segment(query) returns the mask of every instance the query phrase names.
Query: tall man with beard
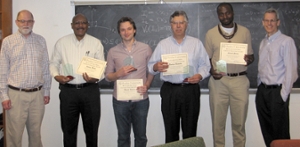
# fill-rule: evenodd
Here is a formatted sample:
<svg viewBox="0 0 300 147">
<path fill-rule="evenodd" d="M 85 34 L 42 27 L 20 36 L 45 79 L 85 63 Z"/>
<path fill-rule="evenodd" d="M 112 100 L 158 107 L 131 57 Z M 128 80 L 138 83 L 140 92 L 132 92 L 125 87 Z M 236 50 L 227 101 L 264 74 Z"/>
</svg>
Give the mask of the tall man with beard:
<svg viewBox="0 0 300 147">
<path fill-rule="evenodd" d="M 248 99 L 249 95 L 248 91 L 249 87 L 249 81 L 246 75 L 247 66 L 252 63 L 254 59 L 251 41 L 251 36 L 249 30 L 233 21 L 234 13 L 232 6 L 228 3 L 220 3 L 217 8 L 217 12 L 220 24 L 209 30 L 206 35 L 205 47 L 210 58 L 212 67 L 210 72 L 212 76 L 210 77 L 208 86 L 209 88 L 211 116 L 212 118 L 212 124 L 214 147 L 225 147 L 225 136 L 224 136 L 226 120 L 228 109 L 230 109 L 231 115 L 232 127 L 233 141 L 234 147 L 244 147 L 246 142 L 245 125 L 248 107 Z M 227 73 L 218 73 L 216 64 L 219 60 L 220 54 L 220 42 L 233 43 L 240 43 L 248 45 L 247 55 L 244 56 L 244 60 L 246 61 L 247 65 L 233 64 L 227 64 Z"/>
<path fill-rule="evenodd" d="M 58 83 L 59 81 L 59 89 L 61 90 L 59 95 L 60 101 L 60 106 L 61 122 L 63 134 L 64 146 L 67 147 L 76 147 L 77 141 L 77 132 L 79 117 L 81 115 L 83 122 L 83 126 L 86 137 L 86 147 L 98 147 L 98 130 L 100 118 L 100 94 L 98 81 L 104 78 L 103 76 L 95 78 L 89 77 L 89 75 L 85 73 L 81 75 L 75 74 L 78 67 L 83 56 L 88 56 L 95 59 L 104 60 L 103 46 L 98 39 L 90 35 L 86 34 L 88 27 L 88 19 L 82 14 L 78 14 L 73 17 L 71 24 L 74 34 L 70 34 L 59 39 L 56 44 L 51 58 L 50 67 L 51 74 Z"/>
<path fill-rule="evenodd" d="M 32 29 L 35 21 L 31 12 L 27 10 L 23 10 L 18 13 L 16 21 L 15 22 L 18 27 L 18 32 L 6 37 L 3 41 L 0 57 L 0 96 L 2 101 L 2 105 L 6 114 L 6 127 L 5 125 L 6 133 L 5 139 L 7 147 L 21 147 L 22 137 L 25 125 L 28 133 L 29 147 L 42 147 L 41 136 L 41 126 L 45 108 L 45 104 L 49 103 L 50 98 L 51 78 L 49 70 L 49 61 L 48 52 L 45 39 L 41 36 L 32 32 Z"/>
</svg>

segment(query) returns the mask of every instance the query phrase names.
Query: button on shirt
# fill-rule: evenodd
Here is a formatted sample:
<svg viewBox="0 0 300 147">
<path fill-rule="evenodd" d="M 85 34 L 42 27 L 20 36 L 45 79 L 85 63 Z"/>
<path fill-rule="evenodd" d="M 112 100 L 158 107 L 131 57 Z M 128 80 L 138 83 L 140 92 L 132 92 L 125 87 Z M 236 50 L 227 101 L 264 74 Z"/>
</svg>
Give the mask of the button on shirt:
<svg viewBox="0 0 300 147">
<path fill-rule="evenodd" d="M 202 80 L 209 76 L 210 64 L 209 58 L 205 49 L 202 43 L 199 39 L 189 36 L 185 36 L 181 44 L 178 44 L 174 37 L 172 36 L 171 36 L 167 38 L 160 41 L 153 53 L 152 56 L 149 61 L 148 65 L 148 69 L 150 73 L 154 75 L 160 73 L 157 71 L 153 71 L 153 67 L 156 63 L 161 61 L 161 55 L 166 54 L 184 53 L 188 53 L 188 62 L 190 69 L 190 73 L 189 74 L 185 74 L 173 75 L 163 76 L 163 74 L 160 74 L 160 80 L 165 81 L 173 83 L 182 83 L 185 78 L 190 77 L 196 74 L 200 74 L 202 76 Z"/>
<path fill-rule="evenodd" d="M 258 86 L 262 82 L 268 85 L 276 85 L 282 84 L 281 95 L 283 100 L 286 101 L 289 94 L 292 88 L 293 84 L 298 78 L 297 67 L 297 50 L 293 39 L 292 38 L 281 33 L 280 29 L 276 33 L 269 37 L 267 36 L 263 39 L 260 45 L 259 53 L 258 74 Z"/>
<path fill-rule="evenodd" d="M 41 36 L 32 32 L 26 39 L 21 33 L 17 32 L 5 38 L 2 45 L 0 57 L 0 96 L 3 101 L 9 99 L 7 91 L 8 91 L 8 85 L 24 89 L 29 89 L 36 88 L 43 85 L 44 92 L 44 96 L 50 96 L 51 80 L 51 76 L 49 70 L 49 59 L 48 52 L 45 39 Z"/>
<path fill-rule="evenodd" d="M 85 34 L 84 38 L 79 41 L 78 40 L 74 34 L 70 34 L 70 35 L 65 36 L 58 40 L 54 48 L 54 50 L 51 57 L 50 64 L 50 71 L 52 76 L 54 77 L 58 75 L 63 75 L 65 76 L 70 75 L 76 78 L 67 83 L 72 84 L 80 84 L 85 83 L 87 82 L 83 79 L 82 74 L 77 74 L 77 70 L 83 57 L 84 56 L 88 56 L 97 59 L 105 61 L 103 51 L 103 47 L 100 41 L 96 38 L 90 35 L 86 34 Z M 105 75 L 103 75 L 97 79 L 99 79 L 99 81 L 103 79 Z"/>
</svg>

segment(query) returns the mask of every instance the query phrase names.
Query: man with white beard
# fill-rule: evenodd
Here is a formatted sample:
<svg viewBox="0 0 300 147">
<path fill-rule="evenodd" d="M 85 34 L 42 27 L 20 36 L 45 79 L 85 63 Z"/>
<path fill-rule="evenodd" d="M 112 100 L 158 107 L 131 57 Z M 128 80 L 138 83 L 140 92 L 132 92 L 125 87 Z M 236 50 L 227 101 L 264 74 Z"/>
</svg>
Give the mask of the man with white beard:
<svg viewBox="0 0 300 147">
<path fill-rule="evenodd" d="M 19 28 L 17 32 L 5 38 L 2 44 L 0 58 L 0 96 L 6 115 L 6 143 L 7 147 L 21 147 L 22 137 L 25 125 L 28 133 L 29 144 L 28 147 L 42 147 L 41 136 L 40 130 L 45 109 L 45 104 L 48 104 L 50 99 L 51 77 L 49 69 L 49 58 L 45 39 L 41 36 L 32 32 L 32 29 L 35 21 L 31 12 L 27 10 L 23 10 L 18 13 L 15 23 Z"/>
</svg>

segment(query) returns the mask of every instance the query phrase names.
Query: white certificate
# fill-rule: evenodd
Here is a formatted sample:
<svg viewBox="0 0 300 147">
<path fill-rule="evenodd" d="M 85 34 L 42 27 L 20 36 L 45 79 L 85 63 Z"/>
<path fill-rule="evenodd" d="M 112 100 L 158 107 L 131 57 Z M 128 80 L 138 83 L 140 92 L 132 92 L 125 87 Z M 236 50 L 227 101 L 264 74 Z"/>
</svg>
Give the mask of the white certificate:
<svg viewBox="0 0 300 147">
<path fill-rule="evenodd" d="M 137 87 L 142 86 L 143 86 L 143 80 L 141 79 L 128 79 L 124 80 L 118 80 L 116 81 L 117 91 L 117 99 L 120 100 L 138 100 L 143 99 L 143 95 L 142 95 L 137 91 Z"/>
<path fill-rule="evenodd" d="M 244 56 L 247 54 L 248 44 L 236 43 L 229 43 L 221 42 L 220 47 L 220 60 L 222 60 L 226 61 L 227 64 L 239 64 L 246 65 L 246 61 L 244 60 Z"/>
<path fill-rule="evenodd" d="M 77 70 L 77 74 L 87 73 L 88 76 L 91 77 L 98 79 L 101 77 L 103 73 L 106 66 L 106 61 L 104 61 L 90 57 L 86 56 L 85 55 L 82 59 L 80 64 Z"/>
<path fill-rule="evenodd" d="M 161 55 L 162 61 L 162 62 L 166 62 L 168 63 L 168 67 L 166 72 L 163 72 L 163 75 L 170 75 L 183 74 L 187 74 L 189 72 L 188 59 L 188 54 L 186 53 L 180 53 L 176 54 L 165 54 Z"/>
</svg>

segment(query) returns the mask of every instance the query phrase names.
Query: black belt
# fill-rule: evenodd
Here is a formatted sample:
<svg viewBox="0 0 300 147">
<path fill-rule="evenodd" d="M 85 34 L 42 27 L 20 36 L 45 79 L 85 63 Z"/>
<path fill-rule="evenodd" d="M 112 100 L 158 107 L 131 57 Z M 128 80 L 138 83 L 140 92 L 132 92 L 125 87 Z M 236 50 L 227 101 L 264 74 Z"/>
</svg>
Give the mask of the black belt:
<svg viewBox="0 0 300 147">
<path fill-rule="evenodd" d="M 90 83 L 76 84 L 71 84 L 65 83 L 67 84 L 59 84 L 62 86 L 70 88 L 74 88 L 79 89 L 93 85 L 98 84 L 96 83 Z"/>
<path fill-rule="evenodd" d="M 36 87 L 38 88 L 27 89 L 19 88 L 9 85 L 8 86 L 9 88 L 14 90 L 28 92 L 33 92 L 41 90 L 42 86 Z"/>
<path fill-rule="evenodd" d="M 278 85 L 267 85 L 263 83 L 260 84 L 260 85 L 267 89 L 275 89 L 279 87 L 281 87 L 282 84 Z"/>
<path fill-rule="evenodd" d="M 244 75 L 246 75 L 248 73 L 245 71 L 238 73 L 227 73 L 228 76 L 233 77 Z"/>
<path fill-rule="evenodd" d="M 186 86 L 195 85 L 197 84 L 185 83 L 174 83 L 168 82 L 164 82 L 164 83 L 175 86 L 179 86 L 183 87 Z"/>
</svg>

